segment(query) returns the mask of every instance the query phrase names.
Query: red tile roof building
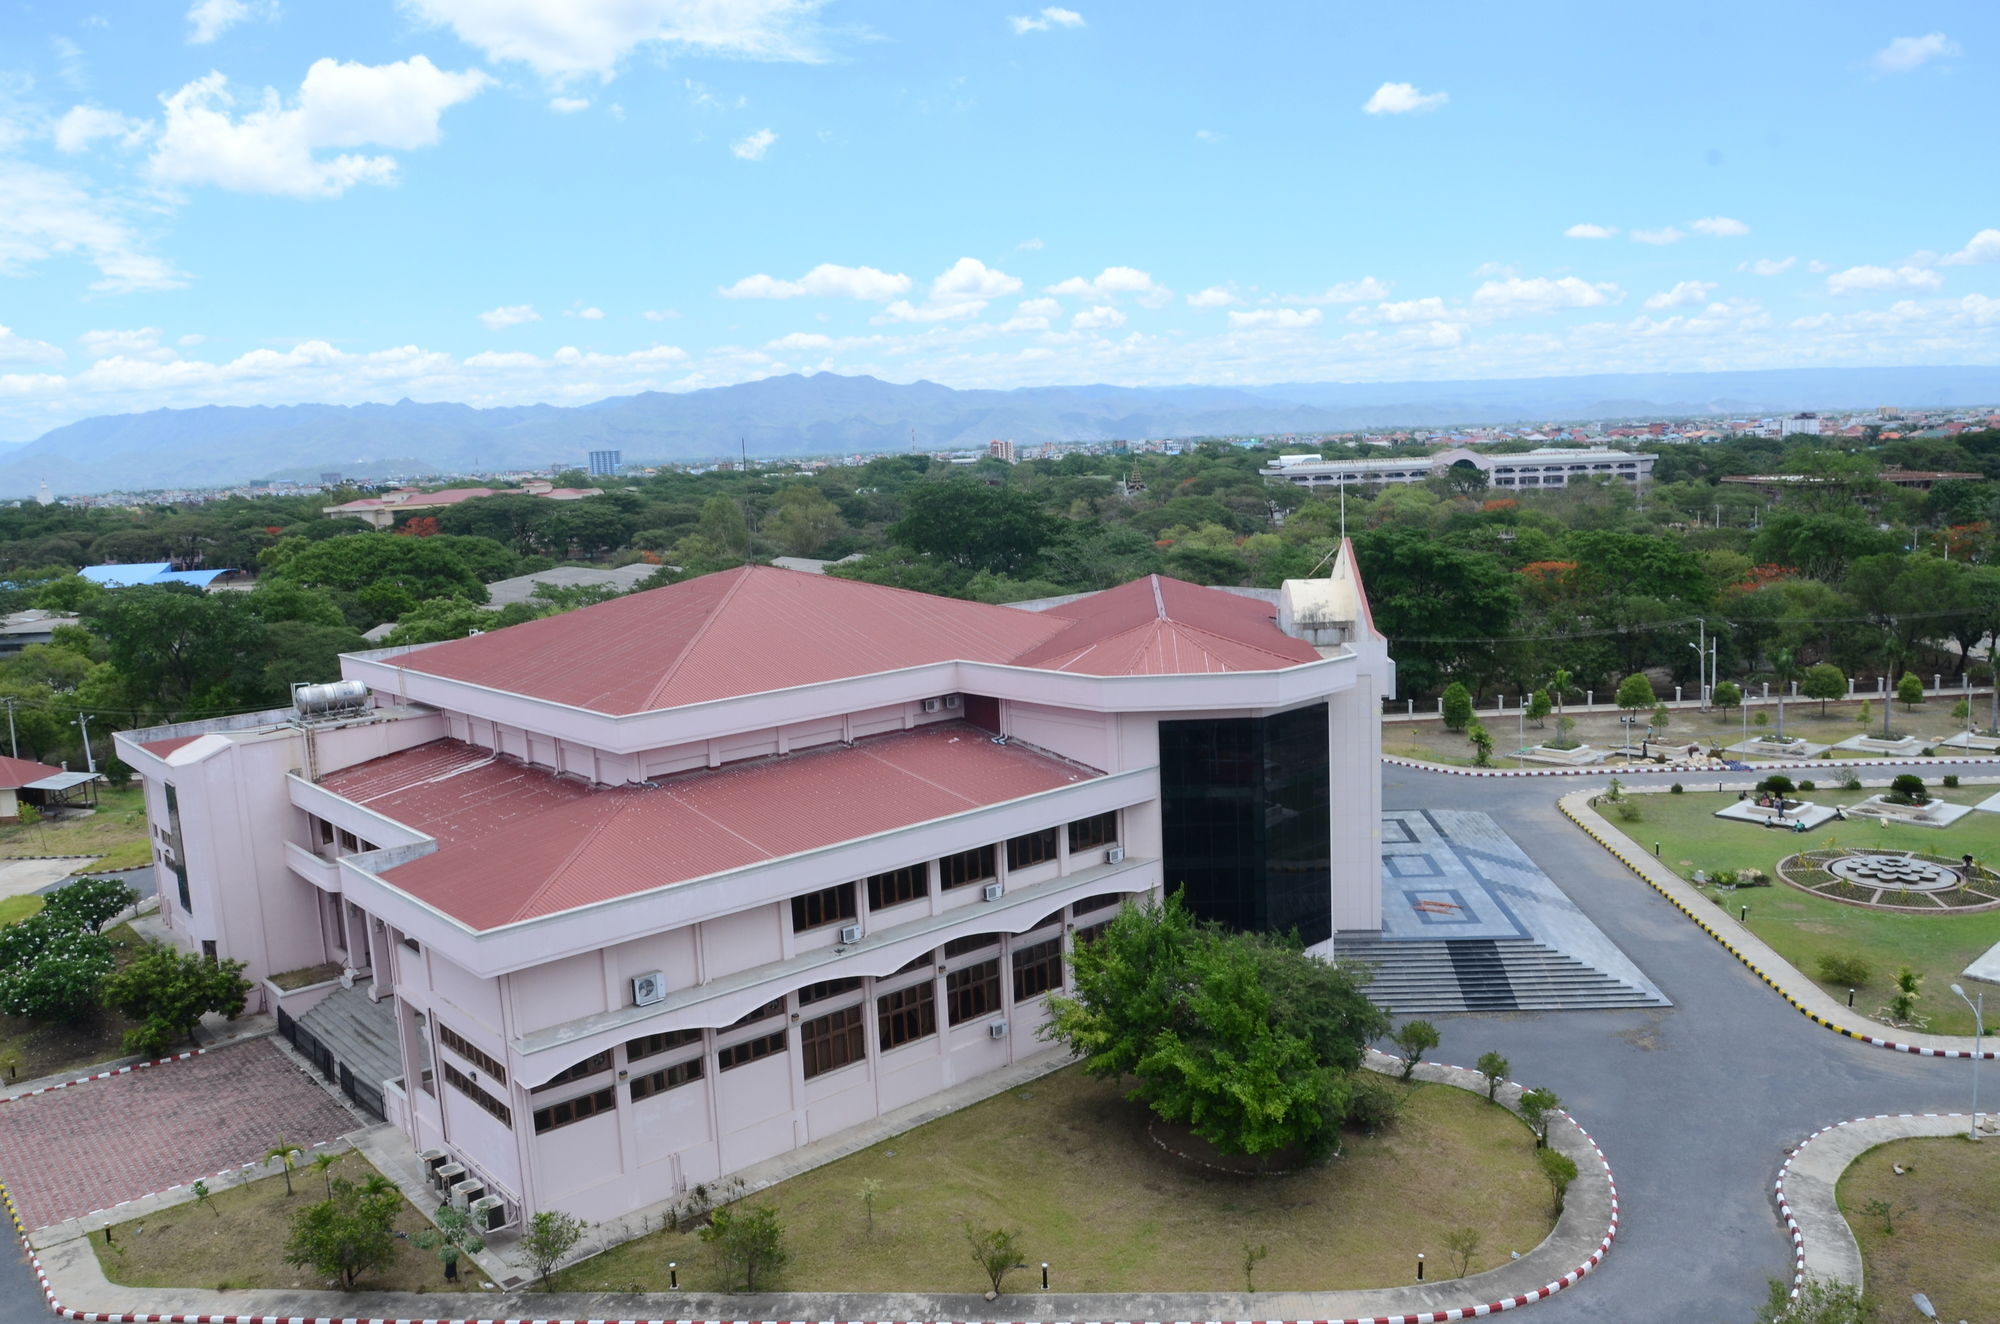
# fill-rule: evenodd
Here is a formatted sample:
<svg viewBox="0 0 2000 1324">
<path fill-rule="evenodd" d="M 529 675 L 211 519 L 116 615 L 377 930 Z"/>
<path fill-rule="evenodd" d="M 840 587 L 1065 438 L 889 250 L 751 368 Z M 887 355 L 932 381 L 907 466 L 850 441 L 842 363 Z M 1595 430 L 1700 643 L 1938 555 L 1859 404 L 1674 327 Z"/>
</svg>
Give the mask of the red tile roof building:
<svg viewBox="0 0 2000 1324">
<path fill-rule="evenodd" d="M 334 962 L 352 987 L 263 983 L 257 995 L 304 1048 L 454 1176 L 496 1226 L 556 1207 L 596 1220 L 621 1215 L 1038 1053 L 1045 992 L 1064 986 L 1068 948 L 1124 901 L 1183 885 L 1198 912 L 1244 927 L 1301 930 L 1311 942 L 1380 926 L 1378 713 L 1394 674 L 1345 549 L 1328 576 L 1269 591 L 1209 589 L 1158 576 L 1075 597 L 998 607 L 762 566 L 724 572 L 465 640 L 344 658 L 366 698 L 331 714 L 267 713 L 118 734 L 119 753 L 144 779 L 165 921 L 180 941 L 247 961 L 256 979 Z M 327 1023 L 370 1019 L 390 1055 L 372 1062 Z"/>
</svg>

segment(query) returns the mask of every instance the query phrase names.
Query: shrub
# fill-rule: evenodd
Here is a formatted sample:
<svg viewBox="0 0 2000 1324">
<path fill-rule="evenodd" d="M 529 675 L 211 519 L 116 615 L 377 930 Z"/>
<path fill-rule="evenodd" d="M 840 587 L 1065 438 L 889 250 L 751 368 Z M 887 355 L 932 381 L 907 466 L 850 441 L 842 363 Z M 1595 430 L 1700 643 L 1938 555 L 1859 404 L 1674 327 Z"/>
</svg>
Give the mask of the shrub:
<svg viewBox="0 0 2000 1324">
<path fill-rule="evenodd" d="M 125 1051 L 157 1056 L 178 1042 L 191 1042 L 202 1017 L 211 1012 L 232 1018 L 243 1011 L 249 986 L 242 977 L 243 961 L 218 961 L 151 942 L 125 967 L 103 980 L 105 1003 L 141 1023 L 125 1033 Z"/>
<path fill-rule="evenodd" d="M 585 1221 L 564 1211 L 545 1210 L 536 1214 L 519 1243 L 519 1251 L 533 1266 L 546 1291 L 551 1287 L 554 1271 L 582 1239 L 589 1226 Z M 721 1240 L 725 1233 L 712 1236 L 716 1223 L 723 1222 L 728 1210 L 716 1212 L 710 1225 L 702 1230 L 700 1237 L 706 1244 Z M 723 1254 L 729 1257 L 729 1249 L 725 1246 Z"/>
<path fill-rule="evenodd" d="M 1922 805 L 1927 799 L 1922 778 L 1912 773 L 1897 774 L 1890 783 L 1888 797 L 1893 803 Z"/>
<path fill-rule="evenodd" d="M 1426 1052 L 1437 1047 L 1441 1041 L 1439 1033 L 1433 1023 L 1419 1019 L 1406 1022 L 1393 1033 L 1391 1039 L 1403 1060 L 1400 1079 L 1407 1082 Z"/>
<path fill-rule="evenodd" d="M 285 1262 L 337 1280 L 343 1290 L 353 1290 L 364 1273 L 387 1267 L 393 1261 L 395 1250 L 394 1222 L 401 1205 L 401 1196 L 395 1187 L 379 1174 L 373 1174 L 362 1184 L 336 1179 L 329 1199 L 307 1206 L 294 1214 L 284 1256 Z"/>
<path fill-rule="evenodd" d="M 1554 1211 L 1558 1216 L 1563 1211 L 1567 1188 L 1578 1177 L 1578 1169 L 1574 1160 L 1556 1150 L 1543 1148 L 1537 1156 L 1538 1163 L 1543 1174 L 1550 1184 L 1553 1200 Z"/>
<path fill-rule="evenodd" d="M 1684 793 L 1684 788 L 1681 783 L 1675 782 L 1669 788 L 1671 794 L 1679 795 Z"/>
<path fill-rule="evenodd" d="M 1758 783 L 1757 790 L 1781 796 L 1789 795 L 1798 789 L 1789 777 L 1782 774 L 1771 774 Z"/>
<path fill-rule="evenodd" d="M 1373 1071 L 1357 1071 L 1350 1076 L 1352 1088 L 1346 1109 L 1345 1121 L 1371 1135 L 1394 1125 L 1400 1118 L 1410 1092 Z"/>
<path fill-rule="evenodd" d="M 1960 786 L 1960 778 L 1958 774 L 1946 774 L 1941 779 L 1942 786 L 1948 789 L 1954 789 Z"/>
<path fill-rule="evenodd" d="M 1765 887 L 1770 885 L 1769 876 L 1762 870 L 1752 867 L 1746 867 L 1736 871 L 1736 886 L 1741 887 Z"/>
<path fill-rule="evenodd" d="M 1841 788 L 1848 791 L 1853 791 L 1862 789 L 1862 783 L 1857 775 L 1850 773 L 1842 779 Z"/>
<path fill-rule="evenodd" d="M 1511 1064 L 1505 1056 L 1495 1051 L 1490 1051 L 1481 1055 L 1476 1064 L 1477 1070 L 1486 1078 L 1489 1102 L 1495 1101 L 1498 1087 L 1511 1070 Z"/>
<path fill-rule="evenodd" d="M 995 1296 L 1002 1292 L 1005 1275 L 1021 1262 L 1023 1254 L 1018 1245 L 1015 1233 L 1006 1229 L 977 1229 L 968 1221 L 964 1229 L 974 1259 L 988 1279 Z"/>
<path fill-rule="evenodd" d="M 1814 781 L 1810 779 L 1803 779 L 1797 783 L 1797 790 L 1802 793 L 1811 792 L 1817 789 Z"/>
<path fill-rule="evenodd" d="M 1624 799 L 1617 802 L 1615 808 L 1616 814 L 1621 821 L 1628 822 L 1636 822 L 1641 820 L 1643 815 L 1641 806 L 1636 800 Z"/>
<path fill-rule="evenodd" d="M 1711 882 L 1718 887 L 1732 887 L 1737 885 L 1739 876 L 1738 871 L 1730 869 L 1717 870 L 1711 877 Z"/>
<path fill-rule="evenodd" d="M 1872 974 L 1872 968 L 1866 959 L 1854 953 L 1826 953 L 1818 958 L 1817 967 L 1820 979 L 1829 984 L 1853 988 L 1866 985 Z"/>
<path fill-rule="evenodd" d="M 1472 720 L 1474 712 L 1472 697 L 1466 687 L 1460 682 L 1453 681 L 1441 694 L 1441 713 L 1445 729 L 1452 731 L 1464 731 Z"/>
</svg>

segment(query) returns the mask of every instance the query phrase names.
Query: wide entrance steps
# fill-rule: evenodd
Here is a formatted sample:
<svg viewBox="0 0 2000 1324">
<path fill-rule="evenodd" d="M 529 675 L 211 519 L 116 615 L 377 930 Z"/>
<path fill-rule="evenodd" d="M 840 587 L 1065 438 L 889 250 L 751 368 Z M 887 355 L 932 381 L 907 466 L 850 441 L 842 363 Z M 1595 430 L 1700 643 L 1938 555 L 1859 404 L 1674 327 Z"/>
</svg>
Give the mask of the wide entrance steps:
<svg viewBox="0 0 2000 1324">
<path fill-rule="evenodd" d="M 1666 1000 L 1526 938 L 1475 938 L 1444 940 L 1385 940 L 1374 935 L 1342 934 L 1333 943 L 1335 957 L 1370 963 L 1377 973 L 1366 991 L 1372 1002 L 1392 1013 L 1529 1010 L 1534 1011 L 1591 1010 L 1670 1006 Z"/>
<path fill-rule="evenodd" d="M 371 1002 L 366 983 L 331 993 L 295 1020 L 281 1015 L 280 1030 L 326 1077 L 377 1118 L 383 1115 L 382 1082 L 403 1076 L 393 997 Z"/>
</svg>

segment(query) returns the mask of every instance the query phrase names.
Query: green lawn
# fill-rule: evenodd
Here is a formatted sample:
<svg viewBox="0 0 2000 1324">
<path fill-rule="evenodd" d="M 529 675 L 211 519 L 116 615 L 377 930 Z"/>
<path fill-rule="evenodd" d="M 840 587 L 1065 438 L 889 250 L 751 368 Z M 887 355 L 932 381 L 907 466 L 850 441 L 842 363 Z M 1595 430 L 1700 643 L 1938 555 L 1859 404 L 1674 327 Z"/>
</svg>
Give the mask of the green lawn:
<svg viewBox="0 0 2000 1324">
<path fill-rule="evenodd" d="M 1924 977 L 1919 1011 L 1934 1034 L 1971 1035 L 1973 1015 L 1948 989 L 1966 965 L 2000 940 L 2000 909 L 1971 914 L 1903 914 L 1865 909 L 1807 893 L 1775 881 L 1771 887 L 1740 890 L 1722 899 L 1732 913 L 1749 906 L 1748 928 L 1808 977 L 1817 977 L 1817 958 L 1828 953 L 1858 953 L 1874 967 L 1874 977 L 1856 996 L 1855 1014 L 1869 1017 L 1886 1002 L 1896 970 L 1906 964 Z M 1859 820 L 1831 823 L 1807 834 L 1784 833 L 1714 818 L 1713 813 L 1736 799 L 1734 792 L 1635 796 L 1642 817 L 1627 823 L 1611 812 L 1606 818 L 1647 853 L 1658 843 L 1660 860 L 1686 879 L 1694 872 L 1756 867 L 1774 876 L 1776 861 L 1802 849 L 1826 849 L 1842 846 L 1917 850 L 1953 857 L 1969 852 L 1982 861 L 2000 861 L 2000 814 L 1974 813 L 1943 830 L 1881 825 Z M 1932 788 L 1941 799 L 1972 804 L 1992 794 L 1996 787 Z M 1804 795 L 1817 803 L 1847 805 L 1875 792 L 1821 789 Z M 1844 1001 L 1847 987 L 1821 986 Z"/>
<path fill-rule="evenodd" d="M 1865 1289 L 1883 1303 L 1885 1319 L 1918 1318 L 1909 1303 L 1913 1292 L 1927 1293 L 1941 1320 L 1992 1320 L 2000 1317 L 2000 1143 L 1940 1137 L 1896 1141 L 1868 1151 L 1853 1162 L 1837 1184 L 1838 1200 L 1863 1254 Z M 1865 1212 L 1875 1200 L 1891 1206 L 1887 1233 L 1881 1212 Z M 1896 1163 L 1907 1171 L 1897 1176 Z"/>
<path fill-rule="evenodd" d="M 8 897 L 0 900 L 0 925 L 11 924 L 30 917 L 39 912 L 45 903 L 41 896 L 32 894 Z"/>
<path fill-rule="evenodd" d="M 1071 1068 L 951 1115 L 749 1198 L 778 1207 L 792 1261 L 781 1282 L 788 1289 L 830 1291 L 977 1291 L 986 1286 L 967 1246 L 962 1222 L 1014 1230 L 1030 1266 L 1007 1280 L 1010 1290 L 1039 1289 L 1039 1262 L 1050 1261 L 1052 1287 L 1071 1292 L 1241 1290 L 1246 1245 L 1269 1247 L 1254 1276 L 1257 1290 L 1381 1287 L 1410 1281 L 1414 1253 L 1425 1250 L 1434 1276 L 1448 1276 L 1443 1235 L 1458 1226 L 1474 1227 L 1482 1239 L 1469 1271 L 1488 1269 L 1538 1245 L 1552 1226 L 1548 1186 L 1535 1169 L 1532 1137 L 1516 1116 L 1476 1094 L 1436 1084 L 1419 1087 L 1398 1124 L 1375 1138 L 1350 1136 L 1343 1158 L 1288 1176 L 1231 1176 L 1172 1157 L 1148 1138 L 1146 1111 L 1121 1099 L 1119 1089 Z M 564 1290 L 661 1290 L 667 1286 L 667 1262 L 679 1262 L 683 1287 L 728 1288 L 693 1233 L 661 1231 L 614 1248 L 563 1273 L 557 1285 Z M 881 1182 L 870 1230 L 859 1190 L 871 1178 Z"/>
<path fill-rule="evenodd" d="M 106 871 L 142 867 L 152 860 L 142 790 L 136 783 L 124 789 L 101 788 L 96 812 L 83 818 L 0 826 L 0 858 L 66 855 L 94 855 L 99 857 L 92 867 Z"/>
</svg>

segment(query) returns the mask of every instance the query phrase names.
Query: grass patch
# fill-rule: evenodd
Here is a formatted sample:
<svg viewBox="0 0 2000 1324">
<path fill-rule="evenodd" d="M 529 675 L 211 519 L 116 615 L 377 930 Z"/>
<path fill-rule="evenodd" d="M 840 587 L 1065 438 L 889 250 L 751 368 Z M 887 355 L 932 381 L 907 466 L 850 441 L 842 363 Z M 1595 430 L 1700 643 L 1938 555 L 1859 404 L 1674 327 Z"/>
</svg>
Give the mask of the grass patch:
<svg viewBox="0 0 2000 1324">
<path fill-rule="evenodd" d="M 279 973 L 269 977 L 270 982 L 283 990 L 292 991 L 329 981 L 339 977 L 343 968 L 338 962 L 330 962 Z"/>
<path fill-rule="evenodd" d="M 1971 914 L 1896 913 L 1861 909 L 1775 882 L 1776 861 L 1805 849 L 1876 848 L 1919 850 L 1952 858 L 1968 852 L 1983 861 L 2000 861 L 2000 815 L 1974 812 L 1946 829 L 1927 829 L 1854 820 L 1830 823 L 1803 835 L 1715 819 L 1712 814 L 1736 799 L 1734 792 L 1636 796 L 1642 818 L 1627 824 L 1611 813 L 1605 816 L 1647 853 L 1659 842 L 1661 862 L 1686 879 L 1696 870 L 1759 868 L 1774 878 L 1773 885 L 1712 897 L 1732 915 L 1749 906 L 1748 928 L 1809 978 L 1815 978 L 1820 955 L 1853 953 L 1872 966 L 1872 980 L 1857 994 L 1855 1015 L 1869 1018 L 1886 1003 L 1897 968 L 1906 965 L 1924 977 L 1918 1011 L 1932 1034 L 1970 1035 L 1974 1028 L 1973 1014 L 1948 991 L 1968 963 L 2000 941 L 2000 909 Z M 1875 792 L 1820 789 L 1804 796 L 1818 803 L 1848 806 Z M 1974 803 L 1992 793 L 1992 786 L 1932 790 L 1932 794 L 1955 803 Z M 1820 984 L 1830 995 L 1845 1001 L 1847 987 Z"/>
<path fill-rule="evenodd" d="M 100 857 L 93 867 L 107 871 L 141 867 L 151 862 L 151 846 L 141 787 L 136 783 L 123 789 L 100 787 L 97 811 L 85 817 L 0 827 L 0 858 L 37 856 L 92 855 Z"/>
<path fill-rule="evenodd" d="M 1288 1176 L 1238 1177 L 1198 1167 L 1164 1153 L 1146 1134 L 1147 1111 L 1122 1099 L 1119 1088 L 1069 1068 L 751 1196 L 744 1204 L 777 1206 L 792 1257 L 783 1286 L 816 1291 L 983 1291 L 987 1286 L 969 1251 L 962 1224 L 1014 1230 L 1030 1268 L 1008 1278 L 1010 1290 L 1039 1289 L 1039 1262 L 1050 1261 L 1052 1287 L 1067 1292 L 1243 1290 L 1245 1245 L 1269 1247 L 1254 1276 L 1258 1291 L 1377 1287 L 1408 1282 L 1415 1251 L 1426 1250 L 1434 1274 L 1446 1274 L 1443 1236 L 1466 1225 L 1482 1234 L 1472 1273 L 1532 1250 L 1552 1228 L 1549 1188 L 1535 1167 L 1532 1137 L 1516 1116 L 1473 1093 L 1433 1084 L 1415 1090 L 1398 1125 L 1375 1137 L 1349 1135 L 1343 1158 Z M 683 1285 L 714 1290 L 729 1288 L 693 1232 L 655 1232 L 574 1266 L 558 1279 L 565 1290 L 662 1290 L 669 1260 L 681 1264 Z M 881 1182 L 870 1232 L 860 1190 L 868 1178 Z"/>
<path fill-rule="evenodd" d="M 91 1020 L 76 1024 L 40 1021 L 0 1015 L 0 1062 L 6 1069 L 0 1076 L 5 1081 L 26 1080 L 62 1073 L 125 1055 L 122 1042 L 124 1033 L 137 1023 L 107 1009 Z M 122 965 L 143 941 L 127 922 L 105 930 L 116 948 L 116 960 Z"/>
<path fill-rule="evenodd" d="M 0 898 L 0 925 L 12 924 L 28 918 L 40 912 L 46 902 L 40 895 L 29 894 Z"/>
<path fill-rule="evenodd" d="M 1940 1137 L 1894 1141 L 1864 1153 L 1849 1166 L 1837 1185 L 1838 1201 L 1862 1251 L 1867 1292 L 1886 1304 L 1891 1317 L 1906 1309 L 1912 1293 L 1926 1292 L 1942 1320 L 1989 1320 L 2000 1316 L 2000 1196 L 2000 1143 Z M 1885 1233 L 1883 1216 L 1863 1211 L 1878 1199 L 1891 1206 L 1893 1234 Z M 1903 1176 L 1893 1173 L 1895 1163 L 1907 1169 Z"/>
<path fill-rule="evenodd" d="M 181 1287 L 201 1289 L 320 1289 L 330 1286 L 307 1269 L 285 1264 L 282 1258 L 293 1212 L 325 1197 L 325 1185 L 318 1172 L 303 1168 L 292 1176 L 296 1194 L 288 1197 L 280 1174 L 212 1195 L 206 1205 L 191 1202 L 113 1226 L 113 1243 L 107 1247 L 101 1234 L 90 1240 L 109 1281 L 136 1287 Z M 363 1279 L 362 1288 L 377 1291 L 454 1292 L 476 1288 L 482 1272 L 467 1259 L 461 1259 L 459 1283 L 447 1284 L 438 1258 L 398 1238 L 395 1259 L 387 1270 Z M 375 1171 L 365 1158 L 350 1151 L 332 1168 L 332 1175 L 359 1183 Z M 394 1227 L 405 1235 L 429 1226 L 424 1217 L 405 1200 Z"/>
</svg>

